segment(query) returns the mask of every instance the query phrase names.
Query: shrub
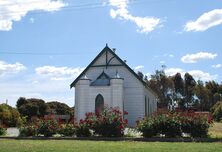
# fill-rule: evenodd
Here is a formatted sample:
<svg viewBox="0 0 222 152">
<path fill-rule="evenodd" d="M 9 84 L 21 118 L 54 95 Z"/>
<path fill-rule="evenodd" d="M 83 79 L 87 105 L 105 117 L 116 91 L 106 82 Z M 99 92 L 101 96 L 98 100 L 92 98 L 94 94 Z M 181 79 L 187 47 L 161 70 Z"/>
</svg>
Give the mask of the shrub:
<svg viewBox="0 0 222 152">
<path fill-rule="evenodd" d="M 208 116 L 200 114 L 194 113 L 181 113 L 180 116 L 181 122 L 181 126 L 182 132 L 189 134 L 190 134 L 191 137 L 206 137 L 208 132 L 209 127 L 212 122 L 210 118 L 208 118 Z"/>
<path fill-rule="evenodd" d="M 0 136 L 7 134 L 6 133 L 6 129 L 2 126 L 0 124 Z"/>
<path fill-rule="evenodd" d="M 209 121 L 207 116 L 205 115 L 198 114 L 194 113 L 186 113 L 180 112 L 178 113 L 159 113 L 152 116 L 148 118 L 146 118 L 140 121 L 139 122 L 137 126 L 138 130 L 142 132 L 143 137 L 151 137 L 155 136 L 159 134 L 165 135 L 165 137 L 181 137 L 182 133 L 186 133 L 190 135 L 192 137 L 206 137 L 207 135 L 210 124 L 211 121 Z"/>
<path fill-rule="evenodd" d="M 26 125 L 28 126 L 24 126 L 19 129 L 19 133 L 20 131 L 19 136 L 26 137 L 32 136 L 36 136 L 38 132 L 38 127 L 34 125 Z"/>
<path fill-rule="evenodd" d="M 182 132 L 181 131 L 181 123 L 177 114 L 171 113 L 166 113 L 168 114 L 164 114 L 158 115 L 158 116 L 154 118 L 154 122 L 156 126 L 156 128 L 159 132 L 161 134 L 165 135 L 167 137 L 174 137 L 181 136 Z"/>
<path fill-rule="evenodd" d="M 198 116 L 194 116 L 191 122 L 191 130 L 190 135 L 193 137 L 206 137 L 208 133 L 208 130 L 210 126 L 208 122 L 207 123 L 207 118 L 199 115 L 200 116 L 196 115 Z"/>
<path fill-rule="evenodd" d="M 128 122 L 126 118 L 124 121 L 123 117 L 123 113 L 118 109 L 120 108 L 105 108 L 101 113 L 97 114 L 91 113 L 87 113 L 86 116 L 85 121 L 90 127 L 94 132 L 96 134 L 106 137 L 120 137 L 124 135 L 124 130 Z M 124 113 L 127 114 L 127 112 Z"/>
<path fill-rule="evenodd" d="M 211 109 L 211 112 L 213 117 L 215 121 L 220 122 L 222 119 L 222 101 L 219 101 L 221 102 L 217 102 Z"/>
<path fill-rule="evenodd" d="M 50 137 L 57 133 L 58 129 L 58 122 L 51 116 L 50 116 L 39 120 L 38 125 L 38 134 L 42 134 L 46 137 Z"/>
<path fill-rule="evenodd" d="M 167 137 L 174 137 L 181 136 L 182 132 L 181 131 L 181 124 L 179 118 L 176 114 L 169 113 L 166 113 L 162 114 L 158 114 L 148 118 L 146 118 L 138 123 L 137 127 L 139 131 L 143 132 L 142 136 L 147 138 L 155 136 L 158 134 L 161 134 L 166 136 Z"/>
<path fill-rule="evenodd" d="M 71 136 L 75 135 L 76 131 L 76 125 L 74 124 L 69 123 L 71 124 L 64 124 L 60 125 L 58 133 L 64 136 Z"/>
<path fill-rule="evenodd" d="M 149 138 L 157 135 L 158 131 L 157 133 L 157 129 L 153 119 L 149 117 L 150 118 L 146 118 L 138 123 L 137 127 L 140 132 L 142 132 L 142 136 L 146 138 Z"/>
<path fill-rule="evenodd" d="M 80 120 L 80 122 L 76 127 L 76 136 L 79 137 L 89 137 L 93 134 L 90 132 L 90 126 L 86 121 L 82 120 Z"/>
</svg>

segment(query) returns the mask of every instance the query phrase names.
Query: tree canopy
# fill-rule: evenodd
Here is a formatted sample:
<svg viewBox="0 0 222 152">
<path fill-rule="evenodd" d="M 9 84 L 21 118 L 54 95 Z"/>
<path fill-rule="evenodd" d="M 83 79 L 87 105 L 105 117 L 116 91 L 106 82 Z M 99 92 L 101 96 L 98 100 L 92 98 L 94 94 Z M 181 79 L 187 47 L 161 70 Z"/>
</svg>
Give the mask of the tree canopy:
<svg viewBox="0 0 222 152">
<path fill-rule="evenodd" d="M 44 116 L 49 114 L 62 115 L 73 115 L 74 113 L 74 109 L 69 107 L 69 106 L 64 103 L 58 102 L 59 101 L 45 102 L 44 100 L 40 99 L 33 98 L 27 99 L 23 97 L 21 97 L 17 100 L 17 104 L 16 105 L 18 110 L 22 116 L 25 116 L 29 118 L 27 119 L 31 119 L 33 116 L 38 117 L 44 117 Z"/>
<path fill-rule="evenodd" d="M 165 73 L 164 68 L 160 70 L 156 70 L 154 74 L 152 75 L 151 76 L 149 80 L 145 79 L 145 76 L 144 79 L 150 88 L 155 91 L 158 96 L 159 100 L 158 107 L 168 107 L 169 105 L 173 106 L 176 102 L 178 108 L 183 109 L 191 108 L 202 111 L 210 111 L 210 110 L 217 102 L 222 100 L 222 84 L 218 84 L 218 83 L 214 81 L 210 81 L 204 82 L 200 80 L 196 81 L 191 74 L 187 73 L 185 73 L 183 77 L 182 77 L 181 73 L 178 73 L 173 76 L 167 76 Z M 139 76 L 143 76 L 140 71 Z"/>
<path fill-rule="evenodd" d="M 48 112 L 52 114 L 65 115 L 73 115 L 74 112 L 72 107 L 71 109 L 67 104 L 58 102 L 57 101 L 53 101 L 51 102 L 46 103 L 49 109 Z"/>
<path fill-rule="evenodd" d="M 0 124 L 2 124 L 8 127 L 13 127 L 20 126 L 22 124 L 22 120 L 20 116 L 20 113 L 16 110 L 18 109 L 13 108 L 10 106 L 6 104 L 0 104 Z"/>
</svg>

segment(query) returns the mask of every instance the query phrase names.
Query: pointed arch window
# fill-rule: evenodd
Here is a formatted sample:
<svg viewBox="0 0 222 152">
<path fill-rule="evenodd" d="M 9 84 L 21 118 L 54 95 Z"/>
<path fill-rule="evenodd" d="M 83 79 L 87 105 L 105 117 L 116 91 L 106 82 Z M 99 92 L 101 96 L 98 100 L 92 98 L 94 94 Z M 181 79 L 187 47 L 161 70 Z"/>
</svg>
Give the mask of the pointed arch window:
<svg viewBox="0 0 222 152">
<path fill-rule="evenodd" d="M 95 102 L 95 113 L 101 113 L 104 109 L 104 99 L 102 95 L 100 94 L 99 93 L 96 97 Z"/>
</svg>

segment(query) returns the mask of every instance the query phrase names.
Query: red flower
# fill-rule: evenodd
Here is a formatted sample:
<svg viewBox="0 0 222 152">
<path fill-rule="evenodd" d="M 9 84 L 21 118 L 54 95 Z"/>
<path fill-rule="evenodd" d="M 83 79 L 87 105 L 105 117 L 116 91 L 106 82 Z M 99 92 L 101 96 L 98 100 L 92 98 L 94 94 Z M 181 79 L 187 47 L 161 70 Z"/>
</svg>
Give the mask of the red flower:
<svg viewBox="0 0 222 152">
<path fill-rule="evenodd" d="M 80 123 L 83 124 L 84 122 L 83 118 L 82 120 L 81 118 Z"/>
<path fill-rule="evenodd" d="M 128 124 L 128 119 L 126 119 L 124 120 L 125 124 Z"/>
<path fill-rule="evenodd" d="M 123 129 L 125 127 L 122 125 L 120 125 L 120 129 Z"/>
<path fill-rule="evenodd" d="M 124 111 L 124 115 L 128 115 L 128 112 L 126 111 Z"/>
</svg>

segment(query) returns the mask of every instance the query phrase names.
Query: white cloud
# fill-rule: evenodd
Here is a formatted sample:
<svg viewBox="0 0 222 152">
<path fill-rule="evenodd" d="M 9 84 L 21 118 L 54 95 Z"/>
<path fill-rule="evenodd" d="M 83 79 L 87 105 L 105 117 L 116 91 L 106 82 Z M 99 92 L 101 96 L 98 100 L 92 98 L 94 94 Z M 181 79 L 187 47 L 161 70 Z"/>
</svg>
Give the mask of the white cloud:
<svg viewBox="0 0 222 152">
<path fill-rule="evenodd" d="M 43 67 L 39 67 L 35 69 L 36 73 L 39 75 L 47 76 L 51 78 L 51 80 L 61 80 L 70 79 L 78 76 L 84 69 L 85 68 L 78 68 L 80 67 L 74 68 L 63 67 L 47 66 L 41 66 Z"/>
<path fill-rule="evenodd" d="M 207 59 L 213 59 L 218 56 L 217 55 L 217 54 L 206 52 L 197 52 L 199 53 L 192 54 L 188 54 L 182 57 L 181 60 L 182 62 L 187 63 L 195 63 L 200 60 Z"/>
<path fill-rule="evenodd" d="M 50 80 L 50 78 L 46 77 L 44 78 L 38 75 L 24 75 L 20 77 L 16 81 L 9 79 L 6 81 L 0 80 L 0 88 L 4 88 L 5 89 L 0 89 L 0 101 L 4 101 L 8 99 L 10 105 L 15 106 L 16 102 L 19 97 L 34 98 L 40 98 L 45 100 L 46 101 L 50 101 L 54 100 L 64 102 L 70 105 L 71 106 L 73 106 L 74 102 L 73 90 L 71 90 L 69 86 L 74 79 L 57 81 Z M 72 98 L 72 100 L 68 99 Z"/>
<path fill-rule="evenodd" d="M 109 0 L 110 5 L 116 8 L 117 9 L 111 9 L 110 12 L 110 16 L 115 19 L 116 18 L 123 20 L 130 21 L 136 24 L 138 28 L 137 31 L 141 33 L 148 33 L 152 31 L 158 27 L 161 26 L 161 19 L 154 17 L 149 17 L 151 16 L 144 17 L 134 16 L 130 14 L 127 8 L 128 6 L 129 0 L 120 0 L 122 1 L 116 0 Z"/>
<path fill-rule="evenodd" d="M 33 11 L 44 11 L 51 12 L 60 10 L 63 7 L 67 5 L 67 4 L 64 3 L 63 0 L 1 0 L 0 3 L 0 31 L 10 31 L 12 28 L 13 22 L 18 21 L 20 21 L 28 12 Z"/>
<path fill-rule="evenodd" d="M 212 65 L 213 68 L 221 68 L 222 66 L 221 64 L 215 64 L 217 65 Z"/>
<path fill-rule="evenodd" d="M 22 64 L 17 62 L 13 64 L 10 64 L 6 62 L 2 61 L 0 61 L 0 76 L 6 74 L 17 73 L 26 69 L 26 67 Z"/>
<path fill-rule="evenodd" d="M 15 106 L 17 99 L 22 96 L 22 97 L 33 98 L 40 98 L 45 100 L 46 101 L 50 101 L 54 100 L 64 102 L 72 106 L 74 105 L 74 101 L 73 90 L 70 89 L 70 85 L 75 78 L 81 73 L 84 68 L 77 68 L 79 67 L 73 68 L 65 67 L 45 66 L 41 66 L 43 67 L 38 67 L 35 69 L 35 73 L 28 73 L 21 75 L 17 76 L 16 78 L 8 77 L 4 77 L 4 79 L 0 79 L 0 88 L 4 88 L 5 89 L 0 89 L 0 101 L 4 101 L 8 99 L 10 105 Z"/>
<path fill-rule="evenodd" d="M 204 31 L 212 27 L 222 24 L 222 9 L 214 9 L 214 10 L 207 12 L 203 14 L 195 21 L 190 21 L 186 23 L 184 30 L 187 31 Z"/>
<path fill-rule="evenodd" d="M 165 69 L 165 71 L 166 75 L 171 76 L 175 75 L 177 73 L 184 73 L 184 70 L 180 68 L 169 68 Z"/>
<path fill-rule="evenodd" d="M 140 70 L 144 68 L 144 66 L 142 65 L 138 65 L 140 66 L 137 66 L 133 69 L 137 70 Z"/>
<path fill-rule="evenodd" d="M 218 77 L 217 73 L 216 75 L 212 75 L 206 72 L 204 72 L 200 70 L 195 70 L 185 71 L 184 69 L 178 68 L 169 68 L 165 70 L 166 75 L 170 76 L 174 76 L 177 73 L 181 73 L 181 74 L 183 77 L 186 72 L 187 72 L 193 76 L 196 80 L 201 80 L 205 81 L 216 80 Z"/>
<path fill-rule="evenodd" d="M 194 78 L 206 81 L 213 80 L 217 79 L 218 75 L 210 75 L 209 73 L 201 71 L 202 70 L 191 70 L 193 71 L 189 71 L 189 72 Z"/>
<path fill-rule="evenodd" d="M 146 73 L 145 76 L 147 76 L 147 79 L 150 80 L 151 78 L 151 74 L 150 73 Z"/>
</svg>

